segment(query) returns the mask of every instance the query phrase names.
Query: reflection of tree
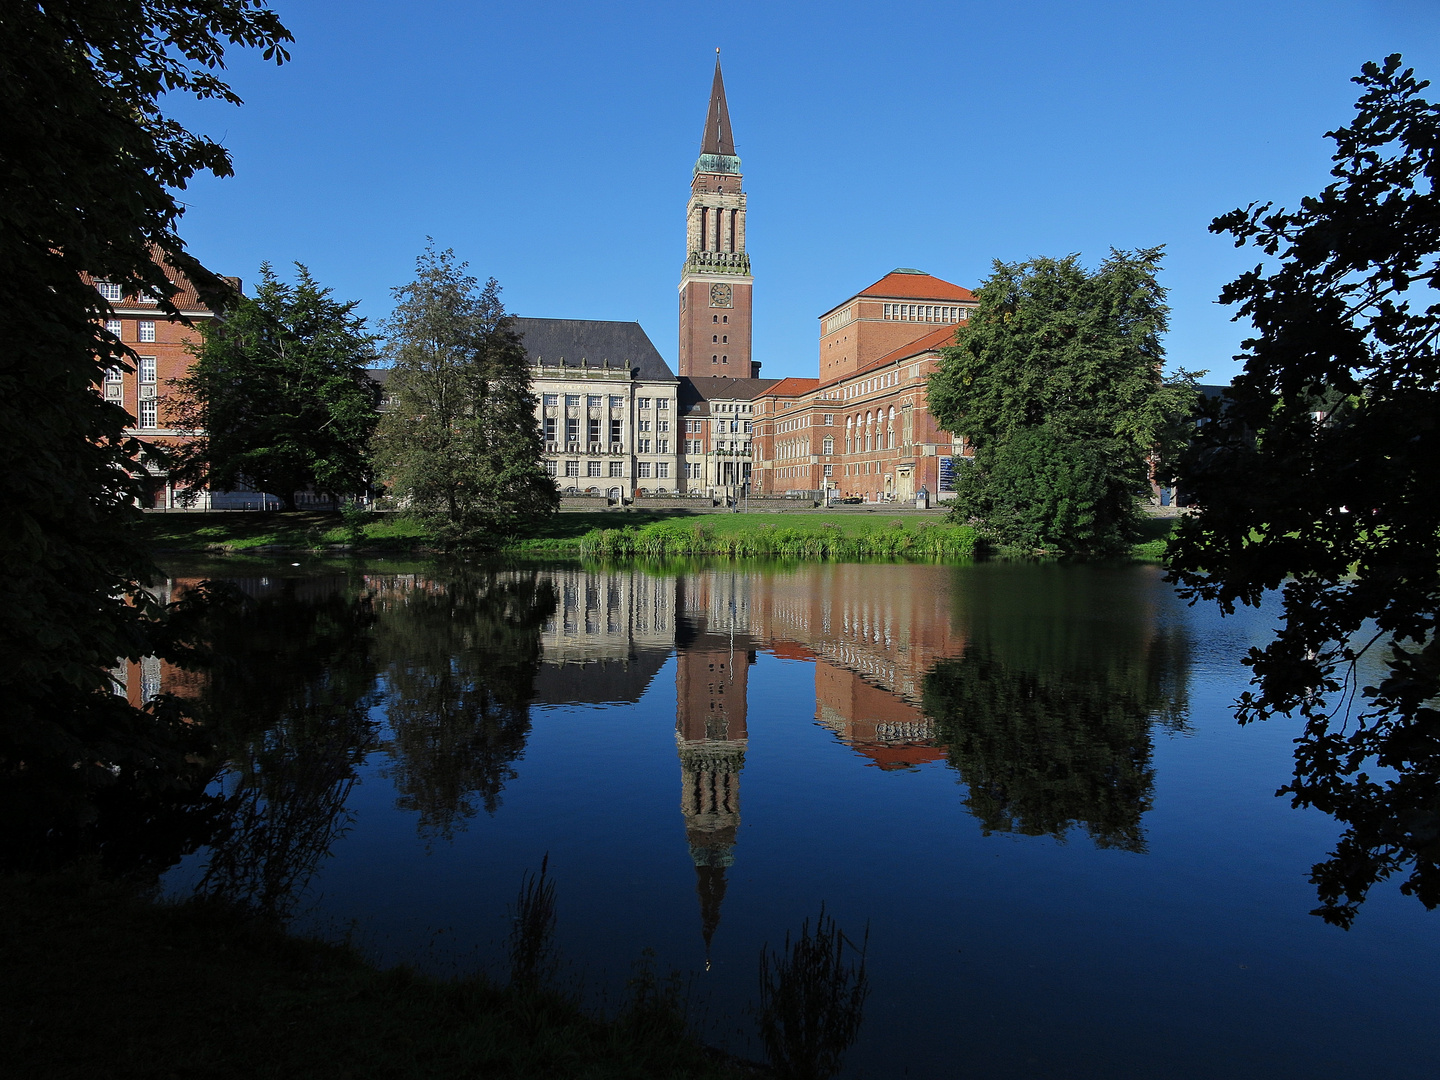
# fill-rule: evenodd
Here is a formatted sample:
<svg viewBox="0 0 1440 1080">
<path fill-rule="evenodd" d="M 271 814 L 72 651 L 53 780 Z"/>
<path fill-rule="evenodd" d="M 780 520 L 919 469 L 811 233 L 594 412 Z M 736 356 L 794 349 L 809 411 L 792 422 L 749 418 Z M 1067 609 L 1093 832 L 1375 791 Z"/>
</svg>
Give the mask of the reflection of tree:
<svg viewBox="0 0 1440 1080">
<path fill-rule="evenodd" d="M 200 889 L 276 917 L 288 914 L 324 856 L 349 825 L 346 803 L 359 766 L 376 741 L 376 725 L 367 716 L 375 701 L 370 642 L 373 620 L 369 597 L 328 581 L 285 583 L 283 591 L 248 604 L 243 610 L 214 620 L 210 638 L 218 659 L 215 674 L 203 696 L 204 715 L 223 736 L 231 771 L 225 806 L 226 829 L 213 844 Z"/>
<path fill-rule="evenodd" d="M 925 680 L 924 702 L 953 765 L 969 788 L 967 804 L 986 830 L 1063 837 L 1073 825 L 1083 826 L 1098 846 L 1143 851 L 1142 816 L 1151 806 L 1154 783 L 1150 723 L 1183 724 L 1185 646 L 1179 634 L 1157 630 L 1146 587 L 1137 587 L 1136 576 L 1087 567 L 985 568 L 960 576 L 956 583 L 971 642 L 959 659 L 939 662 Z"/>
<path fill-rule="evenodd" d="M 502 786 L 516 775 L 512 763 L 522 755 L 530 728 L 529 705 L 541 659 L 540 630 L 557 605 L 554 589 L 535 574 L 474 572 L 466 570 L 416 585 L 393 603 L 382 603 L 376 644 L 386 663 L 388 717 L 393 740 L 387 748 L 393 758 L 391 773 L 401 808 L 418 812 L 421 833 L 449 837 L 457 824 L 475 815 L 477 798 L 491 814 L 498 808 Z"/>
</svg>

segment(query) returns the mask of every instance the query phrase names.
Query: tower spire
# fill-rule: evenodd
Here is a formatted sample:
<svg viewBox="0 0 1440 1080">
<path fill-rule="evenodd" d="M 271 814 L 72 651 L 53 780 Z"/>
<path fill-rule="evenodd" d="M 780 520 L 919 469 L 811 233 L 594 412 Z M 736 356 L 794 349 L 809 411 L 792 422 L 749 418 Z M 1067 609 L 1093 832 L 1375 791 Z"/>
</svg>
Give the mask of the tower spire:
<svg viewBox="0 0 1440 1080">
<path fill-rule="evenodd" d="M 708 112 L 702 137 L 701 154 L 735 157 L 735 149 L 720 63 L 720 49 L 716 48 L 716 62 Z"/>
</svg>

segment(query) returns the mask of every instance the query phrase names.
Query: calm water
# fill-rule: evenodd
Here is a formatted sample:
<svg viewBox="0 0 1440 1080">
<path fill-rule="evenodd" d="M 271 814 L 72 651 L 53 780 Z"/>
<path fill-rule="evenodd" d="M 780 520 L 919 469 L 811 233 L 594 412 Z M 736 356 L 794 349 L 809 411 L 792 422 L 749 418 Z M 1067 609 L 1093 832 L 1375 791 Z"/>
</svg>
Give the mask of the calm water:
<svg viewBox="0 0 1440 1080">
<path fill-rule="evenodd" d="M 1272 796 L 1290 775 L 1291 727 L 1236 727 L 1228 707 L 1246 680 L 1237 657 L 1266 634 L 1273 612 L 1225 618 L 1177 601 L 1154 567 L 856 565 L 659 571 L 550 569 L 498 572 L 374 566 L 366 572 L 283 568 L 237 582 L 251 602 L 217 629 L 214 643 L 227 662 L 195 691 L 236 749 L 223 788 L 233 795 L 234 835 L 171 872 L 171 889 L 221 888 L 292 914 L 298 927 L 351 935 L 378 959 L 447 972 L 499 967 L 507 910 L 522 874 L 548 853 L 560 900 L 559 945 L 571 976 L 614 1000 L 642 949 L 654 948 L 659 966 L 693 973 L 707 1037 L 747 1053 L 758 953 L 825 905 L 852 934 L 870 925 L 871 1000 L 845 1075 L 860 1077 L 1433 1077 L 1440 1057 L 1440 916 L 1380 886 L 1349 933 L 1321 923 L 1307 873 L 1336 837 L 1335 823 Z"/>
</svg>

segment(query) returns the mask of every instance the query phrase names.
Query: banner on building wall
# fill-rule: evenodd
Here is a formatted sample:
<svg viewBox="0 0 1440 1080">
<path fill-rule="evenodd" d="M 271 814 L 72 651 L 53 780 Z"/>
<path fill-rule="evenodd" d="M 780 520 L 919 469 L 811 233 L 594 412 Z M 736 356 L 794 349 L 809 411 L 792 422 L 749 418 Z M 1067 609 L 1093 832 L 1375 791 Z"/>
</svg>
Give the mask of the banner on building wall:
<svg viewBox="0 0 1440 1080">
<path fill-rule="evenodd" d="M 939 458 L 938 489 L 942 492 L 950 492 L 954 490 L 953 458 L 948 456 Z"/>
</svg>

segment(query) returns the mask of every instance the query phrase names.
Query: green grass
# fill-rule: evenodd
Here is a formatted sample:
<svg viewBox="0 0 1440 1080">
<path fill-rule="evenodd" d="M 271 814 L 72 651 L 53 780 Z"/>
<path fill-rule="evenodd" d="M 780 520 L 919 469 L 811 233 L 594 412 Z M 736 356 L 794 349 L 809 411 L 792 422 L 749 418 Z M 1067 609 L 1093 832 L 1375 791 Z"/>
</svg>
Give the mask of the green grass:
<svg viewBox="0 0 1440 1080">
<path fill-rule="evenodd" d="M 973 528 L 925 520 L 907 522 L 902 519 L 856 519 L 838 516 L 822 522 L 782 523 L 770 516 L 737 514 L 654 522 L 640 527 L 596 528 L 579 538 L 578 555 L 591 558 L 641 558 L 656 559 L 703 555 L 818 559 L 895 558 L 971 558 L 976 555 L 980 538 Z"/>
<path fill-rule="evenodd" d="M 1133 545 L 1131 554 L 1135 560 L 1163 562 L 1167 542 L 1178 523 L 1179 518 L 1169 517 L 1146 517 L 1142 523 L 1141 535 L 1142 539 Z"/>
<path fill-rule="evenodd" d="M 559 994 L 514 994 L 477 977 L 452 981 L 425 978 L 405 969 L 382 971 L 366 963 L 350 948 L 290 937 L 274 926 L 211 904 L 156 905 L 117 887 L 74 878 L 0 877 L 0 1035 L 7 1075 L 53 1079 L 101 1077 L 314 1078 L 635 1077 L 727 1077 L 750 1074 L 670 1029 L 596 1019 Z"/>
</svg>

